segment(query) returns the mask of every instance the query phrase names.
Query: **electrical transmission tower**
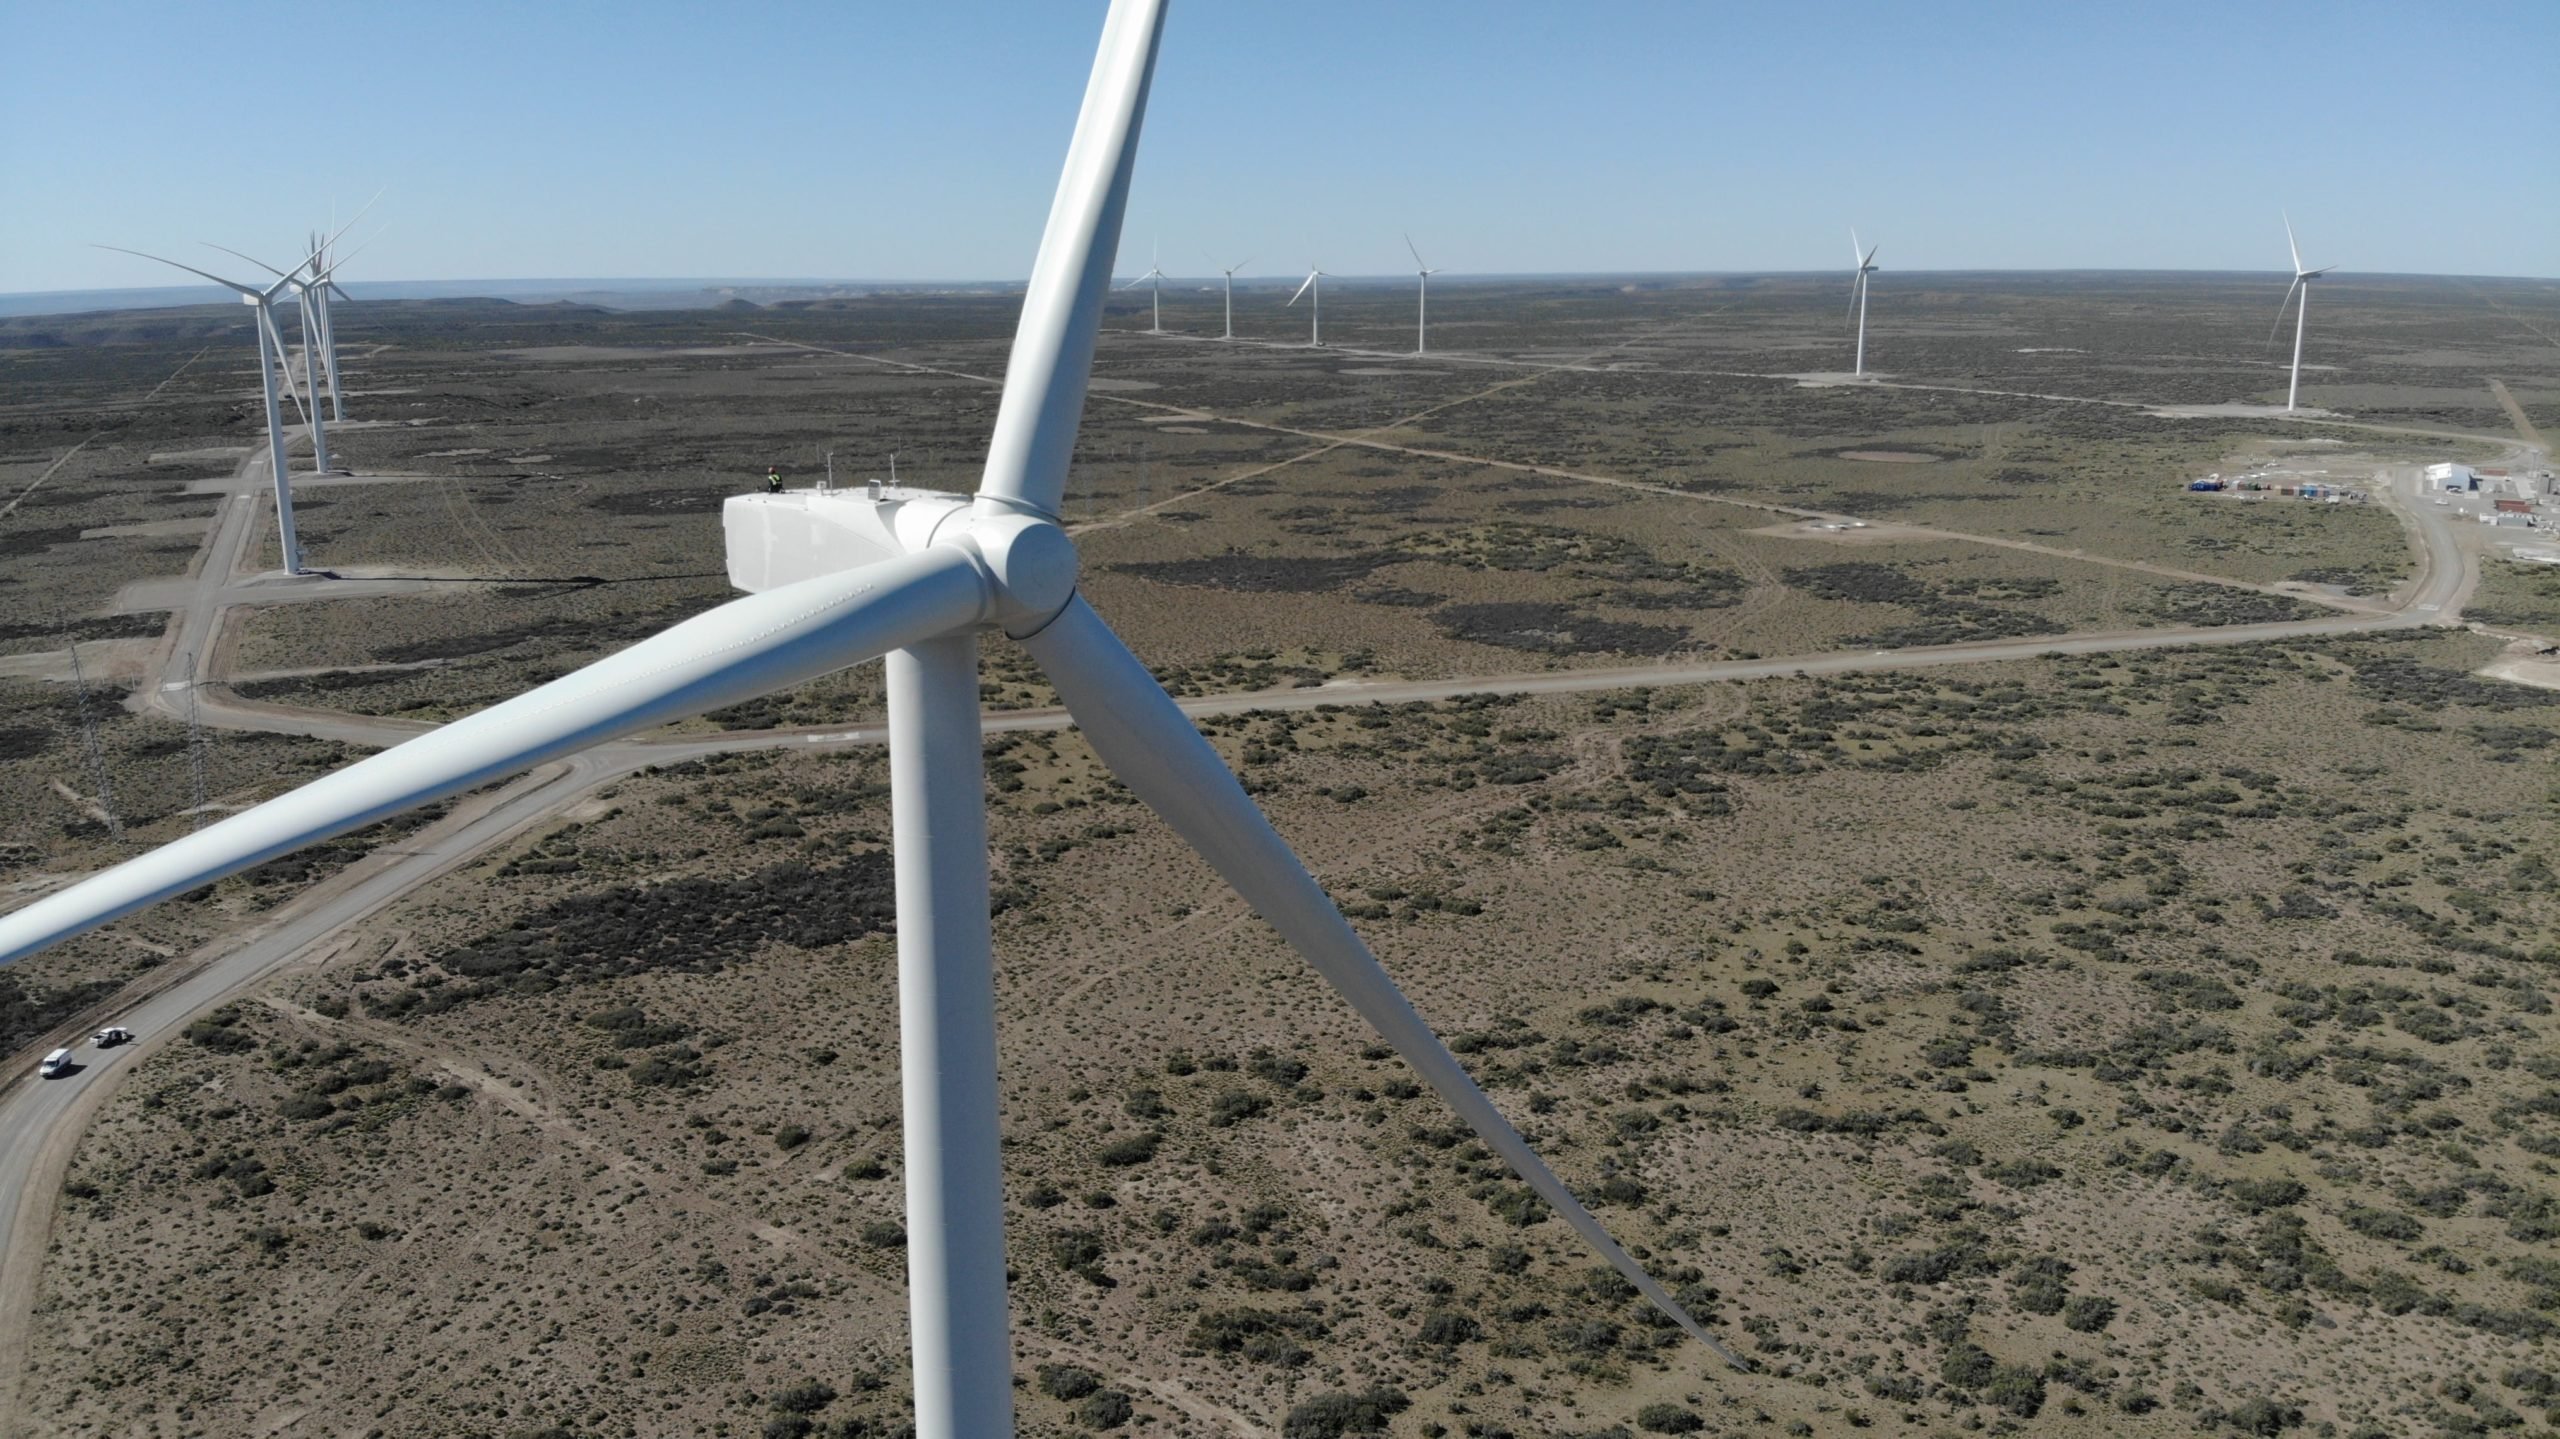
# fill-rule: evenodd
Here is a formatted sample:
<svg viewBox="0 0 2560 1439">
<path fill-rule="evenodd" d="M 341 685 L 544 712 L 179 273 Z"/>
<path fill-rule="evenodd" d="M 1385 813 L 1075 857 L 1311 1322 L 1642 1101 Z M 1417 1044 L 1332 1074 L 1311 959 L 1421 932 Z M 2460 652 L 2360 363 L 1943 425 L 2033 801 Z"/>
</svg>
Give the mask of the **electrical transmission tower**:
<svg viewBox="0 0 2560 1439">
<path fill-rule="evenodd" d="M 121 842 L 122 828 L 114 807 L 103 749 L 77 649 L 77 640 L 66 637 L 74 674 L 84 746 L 99 807 L 112 838 Z"/>
</svg>

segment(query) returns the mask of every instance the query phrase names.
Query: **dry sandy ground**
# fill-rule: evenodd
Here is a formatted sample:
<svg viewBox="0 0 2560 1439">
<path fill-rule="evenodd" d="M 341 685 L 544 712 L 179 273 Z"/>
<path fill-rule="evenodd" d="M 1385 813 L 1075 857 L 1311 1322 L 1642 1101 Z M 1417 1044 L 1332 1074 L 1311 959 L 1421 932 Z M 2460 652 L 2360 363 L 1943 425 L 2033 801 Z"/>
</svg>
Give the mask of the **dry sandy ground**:
<svg viewBox="0 0 2560 1439">
<path fill-rule="evenodd" d="M 1739 1378 L 1649 1326 L 1553 1221 L 1510 1222 L 1510 1184 L 1239 905 L 1108 787 L 1073 737 L 1016 736 L 998 746 L 1001 997 L 1019 1368 L 1087 1367 L 1169 1434 L 1271 1433 L 1309 1395 L 1390 1383 L 1418 1401 L 1393 1432 L 1591 1433 L 1667 1402 L 1724 1432 L 1922 1433 L 2024 1413 L 2036 1434 L 2176 1434 L 2259 1401 L 2347 1431 L 2524 1401 L 2496 1377 L 2549 1342 L 2479 1328 L 2530 1308 L 2500 1196 L 2544 1190 L 2497 1066 L 2549 1052 L 2532 966 L 2473 955 L 2452 966 L 2355 890 L 2442 912 L 2463 877 L 2431 857 L 2524 844 L 2536 819 L 2475 807 L 2514 773 L 2476 743 L 2411 751 L 2398 728 L 2359 722 L 2383 679 L 2447 729 L 2516 721 L 2412 700 L 2404 658 L 2459 679 L 2481 642 L 2451 637 L 1609 697 L 1236 718 L 1214 730 L 1416 999 L 1579 1188 L 1763 1365 Z M 629 781 L 578 817 L 384 915 L 334 963 L 149 1062 L 82 1148 L 50 1278 L 33 1392 L 52 1432 L 754 1432 L 792 1384 L 827 1382 L 826 1420 L 894 1421 L 901 1380 L 894 991 L 883 940 L 690 951 L 426 1012 L 398 999 L 481 983 L 459 954 L 567 897 L 692 880 L 719 886 L 798 860 L 857 893 L 886 828 L 877 757 L 740 756 Z M 2523 946 L 2560 918 L 2547 891 L 2502 888 L 2478 939 Z M 1962 1344 L 2018 1371 L 2000 1402 L 1945 1387 Z M 1071 1405 L 1025 1388 L 1026 1433 L 1079 1433 Z M 2392 1315 L 2366 1293 L 2387 1270 L 2445 1305 Z M 2198 724 L 2223 737 L 2212 769 L 2181 778 Z M 2095 1332 L 2066 1324 L 2067 1299 L 2113 1306 Z M 2290 889 L 2332 919 L 2262 917 Z M 2273 1206 L 2232 1186 L 2280 1179 L 2305 1190 Z M 606 941 L 605 963 L 649 954 L 646 931 Z M 1149 1157 L 1109 1163 L 1107 1146 L 1151 1133 Z M 2386 1238 L 2348 1223 L 2365 1211 L 2402 1216 Z M 2359 983 L 2373 1018 L 2339 1020 Z"/>
</svg>

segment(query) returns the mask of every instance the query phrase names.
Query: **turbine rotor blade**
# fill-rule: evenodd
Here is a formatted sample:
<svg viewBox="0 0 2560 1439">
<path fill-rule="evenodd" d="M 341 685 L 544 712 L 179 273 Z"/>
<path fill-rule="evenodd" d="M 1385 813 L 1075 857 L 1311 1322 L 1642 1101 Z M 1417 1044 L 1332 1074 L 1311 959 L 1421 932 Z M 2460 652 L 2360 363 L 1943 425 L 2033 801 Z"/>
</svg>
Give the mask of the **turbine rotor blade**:
<svg viewBox="0 0 2560 1439">
<path fill-rule="evenodd" d="M 225 246 L 208 242 L 200 242 L 210 247 L 244 260 L 281 279 L 290 279 L 286 272 L 255 258 Z"/>
<path fill-rule="evenodd" d="M 1860 258 L 1865 249 L 1853 226 L 1852 228 L 1853 258 L 1853 265 L 1863 266 L 1863 260 Z"/>
<path fill-rule="evenodd" d="M 329 278 L 380 239 L 385 230 L 378 230 L 352 249 L 330 261 L 324 270 L 320 271 L 320 278 Z"/>
<path fill-rule="evenodd" d="M 1873 262 L 1875 254 L 1880 248 L 1880 244 L 1876 247 L 1870 247 L 1861 263 L 1861 270 L 1874 269 Z"/>
<path fill-rule="evenodd" d="M 1205 739 L 1101 618 L 1079 597 L 1023 643 L 1044 671 L 1097 754 L 1113 773 L 1206 859 L 1587 1243 L 1683 1328 L 1739 1370 L 1748 1366 L 1722 1345 L 1628 1254 L 1526 1142 L 1417 1013 Z"/>
<path fill-rule="evenodd" d="M 1108 290 L 1163 22 L 1164 0 L 1113 0 L 1023 304 L 979 491 L 983 499 L 1052 516 L 1059 507 L 1084 403 L 1103 298 Z"/>
<path fill-rule="evenodd" d="M 283 372 L 285 389 L 302 423 L 308 425 L 311 421 L 312 406 L 304 400 L 301 383 L 296 379 L 290 356 L 279 327 L 275 322 L 272 304 L 259 304 L 258 321 L 274 347 L 276 362 Z"/>
<path fill-rule="evenodd" d="M 2304 271 L 2295 234 L 2290 226 L 2289 213 L 2283 215 L 2289 249 L 2297 277 Z"/>
<path fill-rule="evenodd" d="M 263 298 L 264 293 L 251 287 L 176 261 L 123 247 L 99 244 L 93 247 L 141 257 L 180 269 L 235 291 L 245 297 L 255 299 Z"/>
<path fill-rule="evenodd" d="M 1321 272 L 1312 271 L 1284 307 L 1293 307 L 1297 300 L 1305 295 L 1309 287 L 1313 285 Z"/>
<path fill-rule="evenodd" d="M 2302 288 L 2304 284 L 2303 278 L 2297 275 L 2289 286 L 2283 298 L 2271 329 L 2268 344 L 2272 346 L 2280 334 L 2282 319 L 2291 305 L 2296 291 Z"/>
<path fill-rule="evenodd" d="M 1416 261 L 1418 269 L 1425 274 L 1432 273 L 1425 260 L 1421 257 L 1408 232 L 1404 237 L 1409 249 Z"/>
<path fill-rule="evenodd" d="M 324 239 L 317 239 L 312 248 L 312 255 L 317 256 L 323 255 L 357 225 L 387 191 L 387 186 L 379 188 L 344 226 L 338 228 Z"/>
<path fill-rule="evenodd" d="M 620 736 L 781 689 L 979 621 L 986 609 L 987 590 L 974 561 L 956 548 L 928 548 L 920 553 L 751 595 L 708 611 L 551 683 L 429 732 L 0 917 L 0 965 L 139 909 L 310 844 Z"/>
</svg>

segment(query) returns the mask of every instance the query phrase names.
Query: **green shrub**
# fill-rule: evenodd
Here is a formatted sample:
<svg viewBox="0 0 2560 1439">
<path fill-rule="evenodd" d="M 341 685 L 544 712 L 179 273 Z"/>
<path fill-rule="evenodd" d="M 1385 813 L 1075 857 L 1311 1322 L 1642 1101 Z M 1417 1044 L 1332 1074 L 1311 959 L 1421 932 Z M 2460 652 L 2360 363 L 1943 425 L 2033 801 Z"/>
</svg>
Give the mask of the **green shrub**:
<svg viewBox="0 0 2560 1439">
<path fill-rule="evenodd" d="M 2284 1405 L 2263 1397 L 2255 1397 L 2241 1404 L 2228 1413 L 2227 1420 L 2241 1434 L 2275 1437 L 2286 1430 L 2298 1427 L 2304 1422 L 2304 1412 L 2298 1407 Z"/>
<path fill-rule="evenodd" d="M 1267 1112 L 1271 1104 L 1263 1096 L 1239 1089 L 1231 1089 L 1220 1094 L 1211 1104 L 1208 1121 L 1212 1127 L 1229 1127 Z"/>
<path fill-rule="evenodd" d="M 1979 1347 L 1968 1342 L 1955 1345 L 1941 1362 L 1941 1379 L 1951 1387 L 1968 1390 L 1978 1389 L 1989 1382 L 1997 1373 L 1998 1367 L 1995 1359 Z"/>
<path fill-rule="evenodd" d="M 1426 1315 L 1420 1327 L 1418 1336 L 1423 1343 L 1447 1346 L 1471 1342 L 1482 1337 L 1482 1328 L 1472 1317 L 1452 1311 L 1436 1310 Z"/>
<path fill-rule="evenodd" d="M 1239 1308 L 1202 1314 L 1194 1320 L 1189 1339 L 1193 1344 L 1212 1353 L 1237 1354 L 1255 1362 L 1286 1366 L 1302 1364 L 1314 1356 L 1297 1339 L 1322 1337 L 1329 1331 L 1320 1318 L 1307 1314 Z"/>
<path fill-rule="evenodd" d="M 1248 1072 L 1270 1083 L 1286 1088 L 1295 1086 L 1303 1081 L 1309 1073 L 1308 1066 L 1299 1061 L 1281 1056 L 1267 1050 L 1258 1050 L 1249 1059 L 1247 1066 Z"/>
<path fill-rule="evenodd" d="M 1086 1426 L 1098 1430 L 1109 1430 L 1125 1424 L 1134 1414 L 1134 1405 L 1129 1395 L 1119 1390 L 1103 1390 L 1085 1399 L 1076 1409 L 1076 1418 Z"/>
<path fill-rule="evenodd" d="M 2118 1309 L 2114 1302 L 2104 1297 L 2083 1295 L 2069 1299 L 2063 1310 L 2063 1320 L 2067 1328 L 2077 1332 L 2101 1333 L 2109 1326 Z"/>
<path fill-rule="evenodd" d="M 2253 1214 L 2298 1203 L 2308 1193 L 2305 1185 L 2290 1179 L 2237 1180 L 2226 1187 L 2224 1194 L 2246 1213 Z"/>
<path fill-rule="evenodd" d="M 1101 1378 L 1090 1371 L 1074 1365 L 1053 1364 L 1040 1366 L 1037 1377 L 1038 1388 L 1050 1397 L 1064 1401 L 1078 1400 L 1094 1394 L 1102 1388 Z"/>
<path fill-rule="evenodd" d="M 2350 1203 L 2341 1214 L 2341 1221 L 2354 1232 L 2371 1237 L 2400 1242 L 2413 1241 L 2423 1236 L 2424 1226 L 2416 1218 L 2393 1211 Z"/>
<path fill-rule="evenodd" d="M 1645 1406 L 1637 1415 L 1637 1425 L 1646 1432 L 1666 1434 L 1685 1434 L 1701 1432 L 1705 1427 L 1703 1419 L 1693 1411 L 1679 1404 L 1660 1402 Z"/>
<path fill-rule="evenodd" d="M 2038 1371 L 2024 1366 L 2001 1366 L 1980 1391 L 1985 1401 L 2019 1418 L 2032 1418 L 2040 1411 L 2046 1396 L 2044 1380 Z"/>
<path fill-rule="evenodd" d="M 836 1390 L 822 1381 L 809 1378 L 776 1393 L 772 1400 L 772 1406 L 787 1413 L 812 1414 L 823 1409 L 838 1397 Z"/>
<path fill-rule="evenodd" d="M 1412 1400 L 1401 1391 L 1381 1384 L 1357 1394 L 1334 1392 L 1316 1396 L 1293 1407 L 1284 1418 L 1283 1439 L 1338 1439 L 1347 1434 L 1371 1434 L 1384 1432 L 1390 1418 L 1410 1407 Z"/>
<path fill-rule="evenodd" d="M 185 1038 L 195 1045 L 223 1053 L 239 1053 L 255 1049 L 258 1042 L 250 1033 L 235 1027 L 239 1017 L 236 1011 L 226 1007 L 211 1015 L 190 1023 L 182 1032 Z"/>
<path fill-rule="evenodd" d="M 1098 1163 L 1110 1167 L 1128 1167 L 1148 1162 L 1155 1157 L 1163 1137 L 1159 1132 L 1149 1131 L 1105 1144 L 1096 1154 Z"/>
</svg>

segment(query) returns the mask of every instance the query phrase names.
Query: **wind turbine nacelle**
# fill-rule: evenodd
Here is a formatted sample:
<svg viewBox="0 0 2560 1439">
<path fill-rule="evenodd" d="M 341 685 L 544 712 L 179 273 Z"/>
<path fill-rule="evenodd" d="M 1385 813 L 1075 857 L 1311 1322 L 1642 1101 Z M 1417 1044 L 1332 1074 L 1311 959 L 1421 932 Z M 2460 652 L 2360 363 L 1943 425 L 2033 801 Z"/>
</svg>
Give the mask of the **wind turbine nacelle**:
<svg viewBox="0 0 2560 1439">
<path fill-rule="evenodd" d="M 728 576 L 734 587 L 752 594 L 916 553 L 930 545 L 943 524 L 970 512 L 969 498 L 920 488 L 866 488 L 738 495 L 726 499 L 723 512 Z"/>
</svg>

